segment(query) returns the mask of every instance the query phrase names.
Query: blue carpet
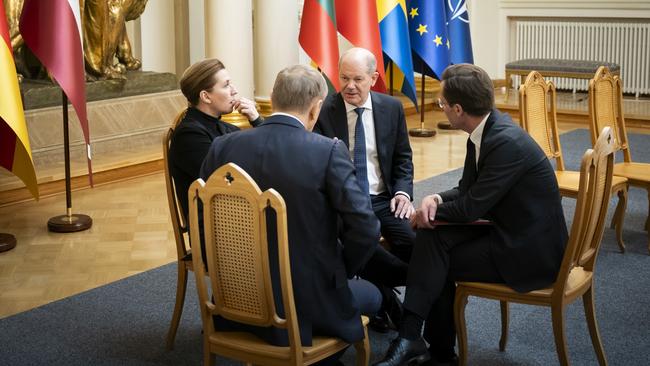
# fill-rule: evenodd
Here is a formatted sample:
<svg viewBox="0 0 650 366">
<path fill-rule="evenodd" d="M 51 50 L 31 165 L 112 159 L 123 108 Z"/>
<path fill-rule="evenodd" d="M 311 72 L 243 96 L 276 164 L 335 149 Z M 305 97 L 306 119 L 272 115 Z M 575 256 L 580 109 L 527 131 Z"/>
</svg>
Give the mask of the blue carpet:
<svg viewBox="0 0 650 366">
<path fill-rule="evenodd" d="M 176 264 L 170 264 L 19 314 L 0 320 L 0 365 L 198 365 L 202 363 L 201 324 L 193 279 L 190 275 L 187 299 L 173 352 L 164 349 L 165 337 L 173 309 L 176 283 Z M 624 237 L 627 247 L 626 254 L 619 254 L 612 230 L 607 228 L 598 261 L 598 268 L 595 282 L 597 318 L 609 365 L 646 365 L 650 346 L 648 331 L 650 327 L 650 257 L 646 251 L 647 235 L 642 229 L 647 212 L 646 192 L 632 187 L 626 213 Z M 468 323 L 469 361 L 471 365 L 557 365 L 549 309 L 511 304 L 510 338 L 506 352 L 500 353 L 497 348 L 500 329 L 498 302 L 470 298 L 466 313 Z M 597 364 L 584 319 L 581 300 L 569 306 L 566 317 L 569 355 L 573 365 L 592 365 Z M 562 142 L 567 168 L 577 170 L 582 153 L 590 144 L 588 131 L 578 130 L 562 135 Z M 423 196 L 455 185 L 460 174 L 460 169 L 416 183 L 415 199 L 418 203 Z M 650 136 L 629 134 L 634 160 L 650 162 Z M 371 332 L 372 361 L 379 359 L 396 333 L 382 334 Z M 571 221 L 575 200 L 564 199 L 567 219 Z M 342 358 L 346 365 L 353 365 L 354 353 L 351 349 Z M 219 359 L 219 365 L 235 365 L 239 363 Z M 612 212 L 615 200 L 610 206 Z"/>
</svg>

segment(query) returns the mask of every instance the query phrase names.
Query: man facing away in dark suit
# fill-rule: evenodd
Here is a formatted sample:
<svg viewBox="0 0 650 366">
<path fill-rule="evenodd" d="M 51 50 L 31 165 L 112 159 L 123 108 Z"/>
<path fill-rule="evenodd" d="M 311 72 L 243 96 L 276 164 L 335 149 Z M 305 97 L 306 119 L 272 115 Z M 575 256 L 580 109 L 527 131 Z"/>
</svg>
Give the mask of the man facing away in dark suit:
<svg viewBox="0 0 650 366">
<path fill-rule="evenodd" d="M 453 316 L 455 281 L 471 281 L 503 283 L 522 293 L 549 286 L 555 281 L 562 259 L 568 235 L 555 174 L 546 156 L 533 139 L 507 116 L 494 108 L 494 87 L 487 73 L 475 65 L 459 64 L 448 67 L 442 75 L 439 103 L 452 125 L 468 133 L 467 151 L 462 177 L 457 187 L 447 191 L 425 197 L 413 220 L 417 228 L 415 244 L 408 274 L 404 305 L 405 313 L 398 337 L 392 341 L 384 360 L 376 365 L 400 365 L 415 361 L 426 361 L 431 356 L 431 364 L 454 364 L 458 361 L 454 351 L 455 331 Z M 491 220 L 491 225 L 469 225 L 477 219 Z M 424 338 L 430 345 L 428 351 L 421 334 L 425 318 Z M 455 225 L 436 225 L 435 220 L 442 220 Z"/>
<path fill-rule="evenodd" d="M 363 339 L 364 334 L 360 314 L 374 314 L 379 308 L 382 299 L 377 288 L 368 281 L 353 278 L 373 254 L 379 239 L 379 223 L 374 214 L 367 196 L 360 188 L 345 145 L 339 140 L 325 137 L 311 132 L 327 92 L 327 85 L 321 74 L 309 66 L 297 65 L 283 69 L 277 76 L 271 96 L 274 113 L 257 128 L 225 135 L 215 139 L 201 167 L 201 177 L 206 180 L 213 171 L 225 163 L 232 162 L 244 169 L 257 183 L 262 190 L 273 188 L 281 194 L 286 204 L 291 268 L 296 306 L 302 343 L 307 346 L 312 345 L 312 335 L 336 336 L 350 343 Z M 287 340 L 272 329 L 256 328 L 255 333 L 275 344 L 283 344 Z M 343 224 L 339 233 L 339 218 Z"/>
<path fill-rule="evenodd" d="M 383 310 L 390 311 L 401 306 L 391 290 L 394 286 L 404 285 L 415 234 L 408 221 L 414 210 L 411 200 L 413 192 L 413 171 L 412 156 L 402 104 L 393 97 L 369 91 L 378 78 L 376 59 L 370 51 L 362 48 L 352 48 L 342 55 L 339 62 L 339 77 L 342 92 L 329 96 L 324 102 L 314 131 L 329 137 L 337 137 L 346 144 L 355 166 L 358 180 L 364 192 L 370 196 L 372 207 L 381 224 L 381 233 L 390 245 L 390 252 L 380 248 L 360 275 L 379 286 L 384 296 Z M 382 319 L 372 319 L 371 326 L 380 331 L 388 331 L 386 311 L 381 311 Z M 399 316 L 399 311 L 391 314 Z"/>
</svg>

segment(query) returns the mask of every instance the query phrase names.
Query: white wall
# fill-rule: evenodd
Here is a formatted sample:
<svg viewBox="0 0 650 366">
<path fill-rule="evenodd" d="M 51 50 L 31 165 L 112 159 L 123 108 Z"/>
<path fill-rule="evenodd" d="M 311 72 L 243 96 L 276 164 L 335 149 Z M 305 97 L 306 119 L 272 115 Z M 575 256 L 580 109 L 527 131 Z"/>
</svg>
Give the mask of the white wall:
<svg viewBox="0 0 650 366">
<path fill-rule="evenodd" d="M 141 41 L 142 63 L 142 71 L 168 72 L 175 73 L 175 49 L 174 26 L 174 0 L 156 0 L 154 1 L 148 1 L 145 10 L 140 18 L 141 24 Z"/>
</svg>

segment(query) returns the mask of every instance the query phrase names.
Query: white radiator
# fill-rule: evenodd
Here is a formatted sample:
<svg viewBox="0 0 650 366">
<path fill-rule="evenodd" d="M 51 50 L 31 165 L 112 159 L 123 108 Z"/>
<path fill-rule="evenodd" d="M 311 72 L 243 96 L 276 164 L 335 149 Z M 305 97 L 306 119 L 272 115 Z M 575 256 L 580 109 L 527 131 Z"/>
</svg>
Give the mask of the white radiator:
<svg viewBox="0 0 650 366">
<path fill-rule="evenodd" d="M 613 62 L 620 65 L 624 93 L 641 94 L 650 94 L 650 20 L 639 22 L 585 21 L 554 21 L 522 20 L 515 20 L 515 47 L 513 59 L 540 58 L 549 58 Z M 564 78 L 550 78 L 555 83 L 557 88 L 575 90 L 588 90 L 588 80 Z"/>
</svg>

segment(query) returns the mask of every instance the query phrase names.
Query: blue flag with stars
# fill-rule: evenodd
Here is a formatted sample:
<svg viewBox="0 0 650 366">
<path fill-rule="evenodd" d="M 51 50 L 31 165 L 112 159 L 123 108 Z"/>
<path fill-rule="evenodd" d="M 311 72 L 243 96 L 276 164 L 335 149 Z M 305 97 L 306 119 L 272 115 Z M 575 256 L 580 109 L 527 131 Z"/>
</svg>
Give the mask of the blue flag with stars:
<svg viewBox="0 0 650 366">
<path fill-rule="evenodd" d="M 413 56 L 414 71 L 439 79 L 443 71 L 450 63 L 450 41 L 448 37 L 446 18 L 446 8 L 444 0 L 409 0 L 407 2 L 409 25 L 409 32 Z"/>
</svg>

